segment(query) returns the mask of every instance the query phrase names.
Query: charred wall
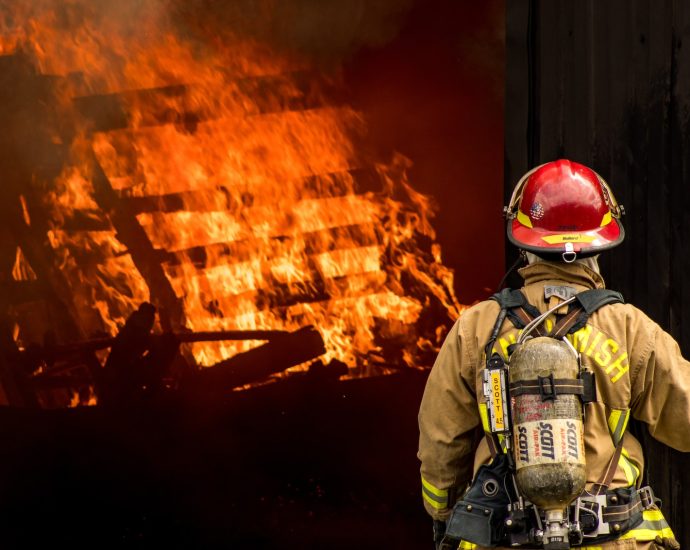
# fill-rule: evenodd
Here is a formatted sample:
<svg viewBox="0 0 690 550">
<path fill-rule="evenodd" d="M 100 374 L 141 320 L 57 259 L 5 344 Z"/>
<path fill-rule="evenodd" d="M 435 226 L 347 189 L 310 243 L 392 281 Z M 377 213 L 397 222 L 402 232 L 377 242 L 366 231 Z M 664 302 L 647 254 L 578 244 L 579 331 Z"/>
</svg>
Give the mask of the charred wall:
<svg viewBox="0 0 690 550">
<path fill-rule="evenodd" d="M 686 283 L 690 266 L 690 220 L 685 211 L 690 193 L 690 12 L 687 2 L 639 0 L 571 1 L 520 0 L 506 3 L 506 99 L 505 188 L 507 195 L 524 171 L 536 164 L 563 157 L 592 166 L 608 181 L 627 212 L 624 222 L 627 236 L 622 246 L 601 258 L 602 268 L 609 287 L 619 290 L 678 340 L 685 355 L 690 357 L 690 292 Z M 683 528 L 690 516 L 690 506 L 685 495 L 690 485 L 689 458 L 655 442 L 638 426 L 647 447 L 647 476 L 664 502 L 664 509 L 682 545 L 690 544 L 690 532 Z"/>
</svg>

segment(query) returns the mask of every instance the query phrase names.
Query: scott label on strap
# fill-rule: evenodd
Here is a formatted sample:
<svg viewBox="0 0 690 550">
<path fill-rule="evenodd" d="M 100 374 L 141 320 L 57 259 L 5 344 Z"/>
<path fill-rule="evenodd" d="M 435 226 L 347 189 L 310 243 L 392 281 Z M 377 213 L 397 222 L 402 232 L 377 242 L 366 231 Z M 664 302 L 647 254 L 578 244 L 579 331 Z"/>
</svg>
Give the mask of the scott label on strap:
<svg viewBox="0 0 690 550">
<path fill-rule="evenodd" d="M 503 433 L 510 430 L 509 409 L 510 405 L 508 401 L 506 391 L 507 371 L 505 367 L 493 368 L 488 367 L 484 370 L 483 377 L 483 391 L 487 401 L 487 407 L 489 415 L 489 425 L 492 433 Z"/>
</svg>

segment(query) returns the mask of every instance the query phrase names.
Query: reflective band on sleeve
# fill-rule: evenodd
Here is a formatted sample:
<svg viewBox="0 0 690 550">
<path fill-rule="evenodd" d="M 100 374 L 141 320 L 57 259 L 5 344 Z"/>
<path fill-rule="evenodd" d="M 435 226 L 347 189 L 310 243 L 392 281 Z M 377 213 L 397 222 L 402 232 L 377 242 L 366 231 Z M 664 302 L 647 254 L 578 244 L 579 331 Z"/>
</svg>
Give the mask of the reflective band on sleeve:
<svg viewBox="0 0 690 550">
<path fill-rule="evenodd" d="M 625 432 L 629 418 L 630 413 L 630 409 L 613 409 L 608 418 L 608 424 L 614 446 L 618 444 Z"/>
<path fill-rule="evenodd" d="M 475 550 L 477 547 L 477 545 L 473 543 L 463 540 L 462 539 L 458 547 L 458 548 L 464 550 Z"/>
<path fill-rule="evenodd" d="M 448 490 L 440 489 L 436 487 L 422 477 L 421 479 L 422 483 L 422 496 L 431 506 L 437 509 L 444 509 L 448 507 Z"/>
<path fill-rule="evenodd" d="M 669 526 L 660 510 L 646 510 L 642 512 L 643 520 L 638 526 L 622 535 L 619 539 L 625 539 L 634 538 L 639 541 L 649 541 L 654 540 L 658 537 L 665 538 L 675 538 L 674 534 Z"/>
</svg>

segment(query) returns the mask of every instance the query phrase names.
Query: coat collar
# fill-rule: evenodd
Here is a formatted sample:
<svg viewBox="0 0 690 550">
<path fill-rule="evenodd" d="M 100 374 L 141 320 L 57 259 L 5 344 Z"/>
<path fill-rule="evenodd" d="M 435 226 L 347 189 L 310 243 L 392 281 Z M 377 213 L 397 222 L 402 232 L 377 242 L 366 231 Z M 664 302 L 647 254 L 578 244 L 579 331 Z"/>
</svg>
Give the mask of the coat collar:
<svg viewBox="0 0 690 550">
<path fill-rule="evenodd" d="M 523 277 L 526 286 L 542 282 L 551 281 L 564 281 L 583 286 L 590 289 L 595 288 L 605 288 L 605 283 L 602 276 L 588 267 L 580 263 L 576 262 L 569 264 L 562 262 L 558 262 L 540 261 L 524 267 L 518 270 L 519 274 Z"/>
</svg>

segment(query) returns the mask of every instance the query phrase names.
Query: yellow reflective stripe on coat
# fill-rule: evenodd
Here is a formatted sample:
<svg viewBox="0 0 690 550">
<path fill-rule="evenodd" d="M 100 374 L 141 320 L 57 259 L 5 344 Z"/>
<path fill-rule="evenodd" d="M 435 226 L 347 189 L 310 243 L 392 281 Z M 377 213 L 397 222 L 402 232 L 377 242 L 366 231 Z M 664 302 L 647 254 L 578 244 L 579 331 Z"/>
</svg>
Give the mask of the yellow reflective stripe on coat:
<svg viewBox="0 0 690 550">
<path fill-rule="evenodd" d="M 483 429 L 486 434 L 490 433 L 490 426 L 489 422 L 487 404 L 485 403 L 479 403 L 479 411 L 481 419 Z"/>
<path fill-rule="evenodd" d="M 465 550 L 474 550 L 478 547 L 475 543 L 468 542 L 470 541 L 461 540 L 458 546 L 458 549 Z"/>
<path fill-rule="evenodd" d="M 625 448 L 622 448 L 621 456 L 619 460 L 619 465 L 625 473 L 626 479 L 629 485 L 631 486 L 637 483 L 637 482 L 640 477 L 640 471 L 639 469 L 632 460 L 628 452 Z"/>
<path fill-rule="evenodd" d="M 613 409 L 608 417 L 608 426 L 614 446 L 619 444 L 625 433 L 630 416 L 630 409 Z M 640 477 L 640 469 L 631 461 L 629 453 L 623 448 L 617 465 L 624 473 L 628 486 L 634 486 Z"/>
<path fill-rule="evenodd" d="M 630 409 L 613 409 L 608 418 L 608 422 L 609 430 L 615 447 L 619 443 L 625 432 L 630 414 Z"/>
<path fill-rule="evenodd" d="M 448 507 L 448 490 L 439 489 L 422 477 L 421 479 L 422 483 L 422 495 L 425 501 L 429 503 L 433 507 L 437 509 L 444 509 Z"/>
<path fill-rule="evenodd" d="M 491 435 L 491 431 L 488 413 L 488 407 L 486 403 L 481 403 L 481 401 L 478 405 L 481 420 L 483 429 L 486 434 L 490 436 Z M 501 449 L 503 453 L 507 452 L 507 448 L 505 435 L 502 434 L 498 434 L 498 438 Z"/>
<path fill-rule="evenodd" d="M 646 510 L 642 512 L 643 520 L 639 525 L 622 535 L 619 539 L 627 539 L 634 538 L 639 541 L 651 541 L 656 539 L 656 537 L 667 538 L 675 538 L 673 531 L 669 526 L 660 510 Z"/>
</svg>

